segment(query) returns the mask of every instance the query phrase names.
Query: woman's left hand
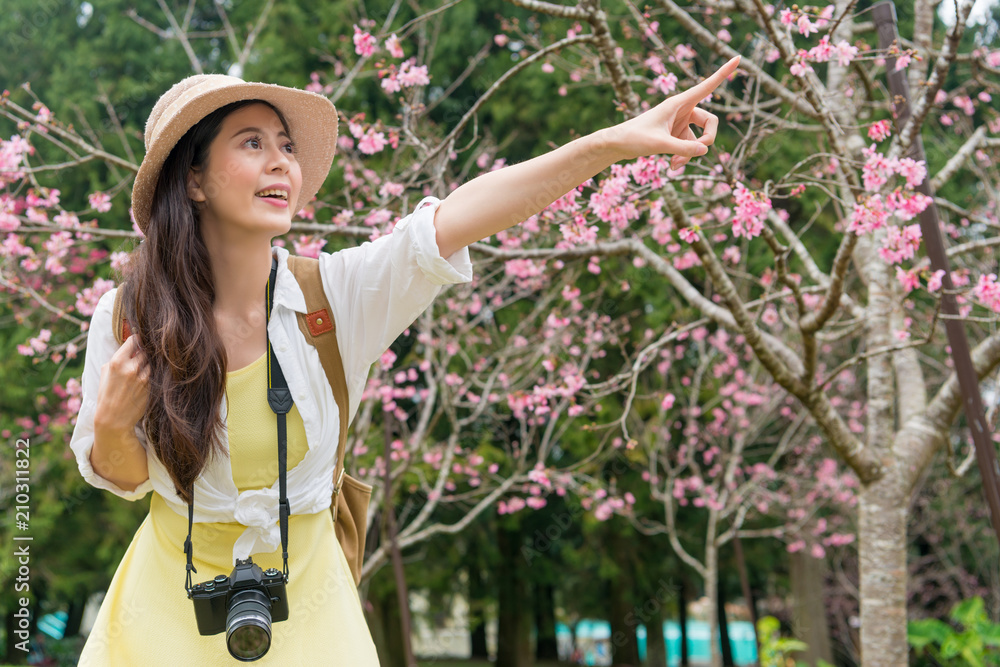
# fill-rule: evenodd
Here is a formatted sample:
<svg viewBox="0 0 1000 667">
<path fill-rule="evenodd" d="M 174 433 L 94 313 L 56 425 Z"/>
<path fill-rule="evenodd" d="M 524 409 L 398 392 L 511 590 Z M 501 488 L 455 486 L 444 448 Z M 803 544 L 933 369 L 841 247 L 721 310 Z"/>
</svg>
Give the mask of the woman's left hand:
<svg viewBox="0 0 1000 667">
<path fill-rule="evenodd" d="M 693 157 L 705 155 L 715 139 L 719 121 L 715 115 L 697 106 L 735 71 L 741 59 L 737 55 L 709 77 L 692 87 L 671 97 L 638 116 L 605 130 L 607 140 L 613 143 L 621 153 L 621 160 L 656 154 L 672 154 L 671 169 L 679 169 Z M 703 129 L 702 136 L 696 137 L 692 130 L 691 124 Z"/>
</svg>

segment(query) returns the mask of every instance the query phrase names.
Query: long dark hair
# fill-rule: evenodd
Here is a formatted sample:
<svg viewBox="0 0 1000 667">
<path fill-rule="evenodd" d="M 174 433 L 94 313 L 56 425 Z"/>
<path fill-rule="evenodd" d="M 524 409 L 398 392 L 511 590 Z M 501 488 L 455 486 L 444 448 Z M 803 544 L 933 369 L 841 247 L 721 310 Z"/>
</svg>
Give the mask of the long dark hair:
<svg viewBox="0 0 1000 667">
<path fill-rule="evenodd" d="M 139 334 L 140 345 L 150 363 L 149 398 L 143 425 L 150 444 L 170 475 L 181 498 L 190 503 L 192 485 L 212 456 L 228 454 L 218 435 L 223 425 L 220 410 L 226 385 L 227 359 L 225 347 L 218 333 L 213 312 L 215 293 L 210 255 L 201 234 L 198 209 L 187 193 L 187 179 L 190 168 L 202 169 L 208 161 L 210 146 L 227 115 L 253 103 L 264 103 L 273 108 L 287 131 L 287 124 L 278 109 L 257 99 L 232 103 L 209 114 L 183 136 L 169 154 L 159 174 L 144 241 L 132 252 L 126 268 L 123 301 L 132 330 Z"/>
</svg>

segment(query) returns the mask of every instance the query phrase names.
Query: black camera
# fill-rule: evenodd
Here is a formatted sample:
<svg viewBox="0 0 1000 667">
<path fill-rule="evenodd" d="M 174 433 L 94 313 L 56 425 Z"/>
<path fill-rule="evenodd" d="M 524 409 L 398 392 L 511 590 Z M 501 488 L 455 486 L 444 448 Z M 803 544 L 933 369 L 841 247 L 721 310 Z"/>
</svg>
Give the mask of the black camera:
<svg viewBox="0 0 1000 667">
<path fill-rule="evenodd" d="M 249 558 L 245 560 L 238 560 L 230 576 L 218 575 L 212 580 L 192 586 L 190 596 L 193 600 L 200 635 L 213 635 L 226 631 L 227 648 L 233 657 L 242 661 L 254 661 L 266 654 L 271 644 L 271 623 L 287 620 L 289 612 L 284 574 L 274 568 L 263 570 Z"/>
</svg>

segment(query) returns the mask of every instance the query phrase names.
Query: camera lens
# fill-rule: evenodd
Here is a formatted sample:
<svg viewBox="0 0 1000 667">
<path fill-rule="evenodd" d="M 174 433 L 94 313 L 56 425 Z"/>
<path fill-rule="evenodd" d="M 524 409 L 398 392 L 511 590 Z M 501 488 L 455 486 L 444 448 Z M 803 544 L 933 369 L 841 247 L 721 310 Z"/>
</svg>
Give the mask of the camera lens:
<svg viewBox="0 0 1000 667">
<path fill-rule="evenodd" d="M 231 598 L 227 618 L 227 646 L 231 655 L 240 661 L 252 661 L 260 658 L 267 653 L 271 640 L 271 625 L 270 600 L 259 588 L 236 592 Z"/>
</svg>

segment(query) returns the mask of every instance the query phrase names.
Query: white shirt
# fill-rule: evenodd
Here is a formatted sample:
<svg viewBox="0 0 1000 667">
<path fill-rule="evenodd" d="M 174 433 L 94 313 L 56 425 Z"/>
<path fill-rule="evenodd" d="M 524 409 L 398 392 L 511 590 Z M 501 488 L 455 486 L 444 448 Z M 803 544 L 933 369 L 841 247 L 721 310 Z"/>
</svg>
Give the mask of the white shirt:
<svg viewBox="0 0 1000 667">
<path fill-rule="evenodd" d="M 473 271 L 467 247 L 445 260 L 439 252 L 432 218 L 441 200 L 426 196 L 411 214 L 397 223 L 392 233 L 362 245 L 333 253 L 322 253 L 319 260 L 324 289 L 331 305 L 348 387 L 350 420 L 358 410 L 370 367 L 402 332 L 428 307 L 444 285 L 471 281 Z M 304 295 L 287 265 L 288 251 L 279 247 L 272 249 L 279 262 L 268 336 L 304 424 L 309 449 L 301 462 L 287 471 L 287 495 L 294 515 L 316 513 L 330 508 L 339 428 L 339 412 L 316 349 L 307 343 L 298 326 L 297 313 L 306 312 Z M 101 297 L 89 328 L 82 387 L 82 403 L 70 444 L 82 475 L 89 484 L 135 501 L 155 489 L 175 512 L 186 518 L 188 507 L 175 492 L 173 481 L 147 441 L 140 423 L 135 433 L 146 451 L 150 478 L 132 491 L 125 491 L 97 474 L 89 461 L 94 441 L 94 420 L 101 368 L 118 349 L 111 322 L 115 289 Z M 280 544 L 277 509 L 278 482 L 269 488 L 238 493 L 228 457 L 212 457 L 194 484 L 194 522 L 238 522 L 248 527 L 234 545 L 233 557 L 243 559 L 256 552 L 273 552 Z M 224 448 L 229 446 L 225 427 L 219 435 Z M 221 415 L 225 424 L 226 406 L 223 398 Z"/>
</svg>

